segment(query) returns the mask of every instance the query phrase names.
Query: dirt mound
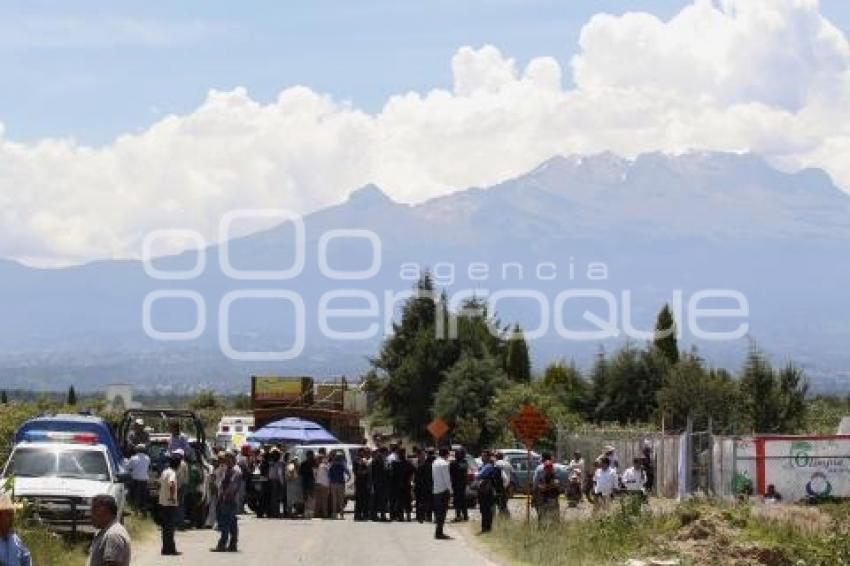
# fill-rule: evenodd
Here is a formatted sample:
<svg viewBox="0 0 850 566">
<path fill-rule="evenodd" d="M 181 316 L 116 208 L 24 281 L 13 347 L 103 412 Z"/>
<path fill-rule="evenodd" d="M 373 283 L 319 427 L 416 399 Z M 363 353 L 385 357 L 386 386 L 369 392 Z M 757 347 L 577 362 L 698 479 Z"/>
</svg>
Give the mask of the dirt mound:
<svg viewBox="0 0 850 566">
<path fill-rule="evenodd" d="M 737 517 L 707 506 L 698 508 L 687 508 L 679 513 L 680 527 L 670 544 L 676 552 L 691 559 L 698 564 L 711 564 L 743 566 L 755 565 L 774 566 L 785 566 L 791 564 L 782 552 L 776 549 L 737 541 L 736 530 L 743 526 Z"/>
</svg>

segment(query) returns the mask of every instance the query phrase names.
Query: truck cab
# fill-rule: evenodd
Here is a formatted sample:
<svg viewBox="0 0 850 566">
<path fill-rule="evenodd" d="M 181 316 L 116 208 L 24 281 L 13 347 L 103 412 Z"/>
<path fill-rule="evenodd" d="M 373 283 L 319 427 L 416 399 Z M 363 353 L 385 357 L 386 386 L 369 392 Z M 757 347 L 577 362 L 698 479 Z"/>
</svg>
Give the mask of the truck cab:
<svg viewBox="0 0 850 566">
<path fill-rule="evenodd" d="M 115 498 L 118 506 L 118 517 L 122 517 L 126 499 L 126 483 L 129 479 L 129 475 L 116 467 L 107 447 L 100 443 L 97 434 L 83 432 L 31 431 L 14 447 L 3 469 L 2 479 L 14 477 L 14 497 L 30 506 L 34 517 L 55 530 L 76 532 L 93 530 L 91 523 L 91 501 L 95 496 L 106 494 Z"/>
</svg>

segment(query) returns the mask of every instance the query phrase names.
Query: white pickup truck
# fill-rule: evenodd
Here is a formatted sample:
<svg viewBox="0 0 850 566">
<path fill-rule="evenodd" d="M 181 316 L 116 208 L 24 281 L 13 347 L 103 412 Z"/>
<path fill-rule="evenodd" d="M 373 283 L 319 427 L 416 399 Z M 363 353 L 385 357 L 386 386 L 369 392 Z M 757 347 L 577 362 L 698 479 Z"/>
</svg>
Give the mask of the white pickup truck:
<svg viewBox="0 0 850 566">
<path fill-rule="evenodd" d="M 55 530 L 91 531 L 91 499 L 97 495 L 106 494 L 113 496 L 118 504 L 118 516 L 122 517 L 126 499 L 125 483 L 129 478 L 115 469 L 106 446 L 96 443 L 96 437 L 87 433 L 67 434 L 65 439 L 62 433 L 41 433 L 15 445 L 3 471 L 2 478 L 14 477 L 14 497 L 31 505 L 34 518 L 42 521 Z"/>
</svg>

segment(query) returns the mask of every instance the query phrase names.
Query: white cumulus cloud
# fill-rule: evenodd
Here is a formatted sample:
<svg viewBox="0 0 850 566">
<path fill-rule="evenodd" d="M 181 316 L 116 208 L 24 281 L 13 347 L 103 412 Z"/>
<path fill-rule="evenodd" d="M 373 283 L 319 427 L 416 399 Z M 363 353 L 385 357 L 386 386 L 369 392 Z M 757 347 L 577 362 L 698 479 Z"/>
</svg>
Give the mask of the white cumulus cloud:
<svg viewBox="0 0 850 566">
<path fill-rule="evenodd" d="M 784 167 L 820 166 L 847 190 L 850 182 L 850 45 L 845 35 L 821 15 L 816 0 L 696 0 L 668 22 L 649 14 L 597 15 L 584 26 L 570 70 L 576 87 L 563 89 L 563 70 L 554 58 L 540 57 L 522 67 L 493 46 L 461 47 L 452 59 L 453 89 L 391 96 L 381 111 L 372 115 L 303 86 L 287 88 L 270 104 L 259 104 L 241 87 L 229 92 L 212 91 L 191 114 L 166 116 L 142 132 L 119 136 L 113 143 L 95 149 L 67 139 L 47 139 L 31 144 L 18 143 L 0 134 L 0 255 L 39 265 L 76 263 L 99 257 L 138 257 L 145 233 L 158 228 L 191 228 L 214 242 L 220 216 L 235 208 L 286 208 L 305 213 L 340 201 L 354 188 L 373 181 L 401 202 L 415 202 L 469 186 L 485 186 L 521 173 L 554 154 L 612 151 L 629 156 L 646 151 L 679 152 L 694 149 L 756 151 Z"/>
</svg>

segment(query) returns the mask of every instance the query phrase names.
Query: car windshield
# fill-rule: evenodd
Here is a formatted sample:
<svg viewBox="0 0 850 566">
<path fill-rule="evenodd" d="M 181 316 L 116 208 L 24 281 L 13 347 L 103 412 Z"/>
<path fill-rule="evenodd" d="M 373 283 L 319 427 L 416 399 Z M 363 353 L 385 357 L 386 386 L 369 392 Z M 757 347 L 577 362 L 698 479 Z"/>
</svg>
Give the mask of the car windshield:
<svg viewBox="0 0 850 566">
<path fill-rule="evenodd" d="M 102 481 L 109 479 L 109 470 L 105 455 L 100 452 L 84 450 L 77 450 L 22 448 L 15 451 L 5 474 L 20 477 L 56 477 Z"/>
</svg>

